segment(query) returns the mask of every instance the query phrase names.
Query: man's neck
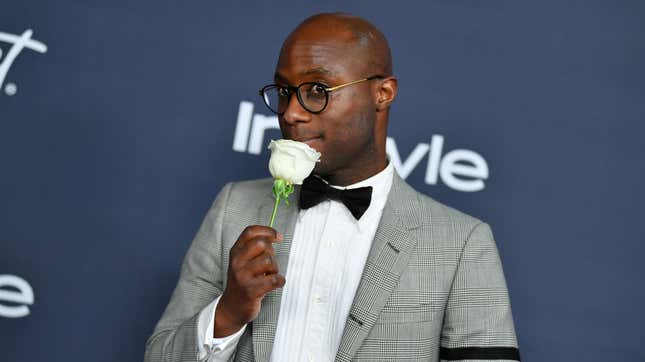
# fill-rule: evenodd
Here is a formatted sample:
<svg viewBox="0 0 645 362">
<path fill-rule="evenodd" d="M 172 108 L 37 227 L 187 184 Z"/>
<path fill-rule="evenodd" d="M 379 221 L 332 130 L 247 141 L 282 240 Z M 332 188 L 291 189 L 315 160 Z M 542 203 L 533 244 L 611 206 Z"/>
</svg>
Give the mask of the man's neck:
<svg viewBox="0 0 645 362">
<path fill-rule="evenodd" d="M 337 186 L 346 186 L 354 184 L 369 178 L 384 170 L 389 163 L 385 157 L 383 159 L 376 162 L 368 167 L 363 167 L 360 169 L 354 169 L 340 170 L 334 174 L 324 175 L 318 175 L 326 180 L 329 184 Z"/>
</svg>

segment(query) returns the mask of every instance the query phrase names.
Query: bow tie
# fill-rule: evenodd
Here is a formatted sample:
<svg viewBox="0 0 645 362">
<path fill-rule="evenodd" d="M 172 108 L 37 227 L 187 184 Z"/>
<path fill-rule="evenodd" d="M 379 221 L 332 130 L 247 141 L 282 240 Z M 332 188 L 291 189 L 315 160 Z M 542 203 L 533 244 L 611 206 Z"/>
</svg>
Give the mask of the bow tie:
<svg viewBox="0 0 645 362">
<path fill-rule="evenodd" d="M 301 189 L 299 203 L 301 209 L 307 209 L 314 206 L 327 199 L 337 200 L 343 203 L 358 221 L 370 205 L 372 192 L 372 186 L 344 190 L 331 187 L 321 179 L 312 175 L 306 178 L 303 182 Z"/>
</svg>

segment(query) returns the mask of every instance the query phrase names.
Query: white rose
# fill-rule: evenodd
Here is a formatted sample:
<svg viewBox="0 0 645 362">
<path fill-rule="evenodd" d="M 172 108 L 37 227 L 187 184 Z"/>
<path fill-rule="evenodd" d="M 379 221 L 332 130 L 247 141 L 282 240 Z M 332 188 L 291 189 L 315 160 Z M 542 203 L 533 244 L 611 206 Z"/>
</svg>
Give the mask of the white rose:
<svg viewBox="0 0 645 362">
<path fill-rule="evenodd" d="M 277 141 L 272 140 L 268 147 L 271 151 L 271 155 L 269 163 L 269 169 L 274 179 L 282 179 L 292 184 L 302 184 L 303 180 L 310 175 L 321 154 L 305 143 L 289 140 L 282 139 Z"/>
</svg>

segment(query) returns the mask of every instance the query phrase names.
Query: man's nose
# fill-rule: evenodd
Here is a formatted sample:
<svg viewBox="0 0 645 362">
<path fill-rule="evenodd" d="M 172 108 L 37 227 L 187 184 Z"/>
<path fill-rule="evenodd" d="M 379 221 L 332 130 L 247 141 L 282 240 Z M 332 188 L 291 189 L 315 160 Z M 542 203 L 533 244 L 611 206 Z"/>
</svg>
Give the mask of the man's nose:
<svg viewBox="0 0 645 362">
<path fill-rule="evenodd" d="M 283 117 L 284 121 L 290 124 L 293 124 L 299 122 L 307 122 L 311 121 L 312 114 L 302 107 L 299 101 L 296 92 L 290 94 L 290 98 L 286 109 L 282 117 Z"/>
</svg>

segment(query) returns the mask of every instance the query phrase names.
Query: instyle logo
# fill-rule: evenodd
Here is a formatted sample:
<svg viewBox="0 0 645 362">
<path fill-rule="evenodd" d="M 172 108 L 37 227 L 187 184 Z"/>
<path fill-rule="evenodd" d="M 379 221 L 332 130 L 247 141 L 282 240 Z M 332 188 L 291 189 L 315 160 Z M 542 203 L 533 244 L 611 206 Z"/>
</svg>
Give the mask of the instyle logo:
<svg viewBox="0 0 645 362">
<path fill-rule="evenodd" d="M 432 136 L 429 143 L 419 142 L 409 156 L 404 161 L 401 157 L 394 139 L 390 137 L 387 138 L 386 151 L 398 174 L 403 178 L 407 178 L 426 156 L 428 156 L 425 178 L 425 184 L 436 185 L 440 179 L 447 186 L 458 191 L 469 192 L 481 191 L 486 187 L 484 182 L 489 176 L 489 169 L 486 160 L 479 154 L 473 151 L 465 149 L 457 149 L 444 153 L 444 136 L 436 134 Z M 277 116 L 269 116 L 253 112 L 254 106 L 252 102 L 242 101 L 239 107 L 236 128 L 232 147 L 234 151 L 259 155 L 266 148 L 265 131 L 279 128 Z"/>
<path fill-rule="evenodd" d="M 0 42 L 8 43 L 12 45 L 7 52 L 0 47 L 0 88 L 9 96 L 15 95 L 17 91 L 17 84 L 9 82 L 5 84 L 5 79 L 12 65 L 23 49 L 29 49 L 41 53 L 45 53 L 47 50 L 47 46 L 41 42 L 30 38 L 34 32 L 30 29 L 26 29 L 21 35 L 17 35 L 1 32 L 0 33 Z"/>
<path fill-rule="evenodd" d="M 17 318 L 28 316 L 30 312 L 28 305 L 32 305 L 34 302 L 34 295 L 31 286 L 22 278 L 12 275 L 0 275 L 0 317 Z"/>
</svg>

